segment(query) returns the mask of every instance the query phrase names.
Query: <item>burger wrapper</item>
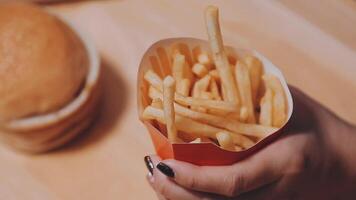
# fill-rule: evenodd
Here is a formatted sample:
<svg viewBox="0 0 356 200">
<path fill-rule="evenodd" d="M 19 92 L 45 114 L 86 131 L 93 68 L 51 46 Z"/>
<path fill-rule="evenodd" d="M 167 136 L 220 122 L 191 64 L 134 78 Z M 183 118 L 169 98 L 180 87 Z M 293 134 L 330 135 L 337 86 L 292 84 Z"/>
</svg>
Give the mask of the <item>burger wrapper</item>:
<svg viewBox="0 0 356 200">
<path fill-rule="evenodd" d="M 293 103 L 291 94 L 284 77 L 277 67 L 261 54 L 254 50 L 240 49 L 227 46 L 225 48 L 227 54 L 233 61 L 245 55 L 252 55 L 258 58 L 263 64 L 265 74 L 272 74 L 278 77 L 284 89 L 288 107 L 286 123 L 279 129 L 275 132 L 264 138 L 251 147 L 247 149 L 237 152 L 224 150 L 213 143 L 170 143 L 165 135 L 158 129 L 158 125 L 152 120 L 146 120 L 141 117 L 145 107 L 150 104 L 150 100 L 148 96 L 148 84 L 144 79 L 144 74 L 148 69 L 158 70 L 152 68 L 150 60 L 154 56 L 158 56 L 157 52 L 163 49 L 168 53 L 168 59 L 172 46 L 184 46 L 189 48 L 189 52 L 185 47 L 185 53 L 191 53 L 193 48 L 198 46 L 205 51 L 210 52 L 209 43 L 203 40 L 191 38 L 172 38 L 161 40 L 151 45 L 145 53 L 140 63 L 138 75 L 138 108 L 140 120 L 143 122 L 150 135 L 157 154 L 163 159 L 174 159 L 187 162 L 198 165 L 208 165 L 212 166 L 217 165 L 227 165 L 235 163 L 255 153 L 277 139 L 280 135 L 284 133 L 286 129 L 293 111 Z M 162 65 L 160 70 L 164 71 L 169 66 Z M 194 59 L 191 55 L 186 55 L 188 61 Z"/>
</svg>

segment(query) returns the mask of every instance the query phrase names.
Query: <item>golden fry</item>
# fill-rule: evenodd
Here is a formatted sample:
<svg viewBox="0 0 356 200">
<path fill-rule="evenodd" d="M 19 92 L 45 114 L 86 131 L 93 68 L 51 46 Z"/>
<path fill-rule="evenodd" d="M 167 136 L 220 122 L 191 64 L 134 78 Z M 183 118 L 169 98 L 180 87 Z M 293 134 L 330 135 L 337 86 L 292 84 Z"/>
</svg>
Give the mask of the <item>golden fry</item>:
<svg viewBox="0 0 356 200">
<path fill-rule="evenodd" d="M 204 65 L 207 69 L 211 69 L 213 68 L 213 64 L 212 60 L 207 52 L 202 52 L 198 55 L 197 59 L 199 63 Z"/>
<path fill-rule="evenodd" d="M 232 136 L 228 133 L 224 131 L 220 132 L 219 131 L 216 135 L 216 137 L 218 141 L 218 142 L 221 147 L 222 148 L 226 150 L 233 151 L 235 150 L 235 146 Z"/>
<path fill-rule="evenodd" d="M 271 89 L 268 88 L 265 93 L 261 100 L 260 105 L 260 110 L 259 123 L 262 125 L 268 126 L 272 126 L 272 113 L 273 95 Z"/>
<path fill-rule="evenodd" d="M 287 117 L 287 108 L 284 90 L 279 79 L 276 76 L 272 75 L 265 75 L 264 74 L 263 79 L 267 88 L 271 89 L 274 95 L 273 94 L 272 121 L 272 126 L 277 127 L 281 127 L 285 124 Z"/>
<path fill-rule="evenodd" d="M 241 106 L 240 112 L 240 116 L 239 120 L 242 122 L 246 122 L 248 120 L 248 116 L 249 116 L 247 108 L 244 106 L 242 108 Z"/>
<path fill-rule="evenodd" d="M 166 124 L 167 128 L 168 138 L 170 142 L 177 142 L 177 130 L 175 124 L 175 115 L 174 104 L 175 84 L 175 80 L 170 76 L 168 76 L 164 79 L 163 84 L 163 105 L 164 115 L 166 120 Z"/>
<path fill-rule="evenodd" d="M 154 72 L 154 71 L 150 69 L 150 70 L 147 71 L 144 75 L 144 79 L 154 87 L 160 91 L 162 91 L 162 80 L 158 75 L 158 74 Z"/>
<path fill-rule="evenodd" d="M 247 67 L 248 67 L 249 75 L 251 83 L 251 87 L 252 99 L 255 106 L 258 106 L 258 94 L 262 78 L 263 68 L 262 62 L 257 58 L 253 56 L 248 55 L 243 58 L 243 62 L 246 63 Z"/>
<path fill-rule="evenodd" d="M 209 71 L 208 70 L 204 65 L 200 63 L 196 63 L 195 65 L 194 63 L 192 70 L 195 75 L 200 78 L 201 78 L 208 74 Z"/>
<path fill-rule="evenodd" d="M 199 80 L 195 82 L 195 83 L 193 87 L 193 97 L 198 98 L 200 97 L 201 92 L 206 91 L 207 91 L 210 81 L 211 77 L 208 75 L 205 76 Z"/>
<path fill-rule="evenodd" d="M 157 98 L 156 98 L 152 100 L 151 105 L 153 107 L 162 109 L 163 107 L 163 103 L 161 99 Z"/>
<path fill-rule="evenodd" d="M 233 76 L 232 70 L 225 52 L 221 32 L 220 27 L 218 19 L 218 8 L 214 6 L 208 6 L 205 12 L 205 18 L 208 36 L 209 37 L 210 47 L 212 52 L 215 65 L 218 71 L 221 78 L 222 87 L 226 93 L 227 101 L 232 102 L 239 104 L 239 96 L 237 87 L 235 82 Z"/>
<path fill-rule="evenodd" d="M 188 79 L 182 79 L 177 81 L 176 86 L 177 93 L 183 96 L 189 96 L 191 84 L 191 81 Z"/>
<path fill-rule="evenodd" d="M 202 93 L 206 91 L 207 91 L 210 81 L 211 77 L 208 75 L 207 75 L 194 83 L 192 94 L 193 98 L 198 98 L 205 99 L 207 98 L 203 98 Z M 207 110 L 206 108 L 195 106 L 190 107 L 194 110 L 202 112 L 206 112 Z"/>
<path fill-rule="evenodd" d="M 250 81 L 248 69 L 246 65 L 242 62 L 238 62 L 235 67 L 235 74 L 236 82 L 238 86 L 240 94 L 241 102 L 243 108 L 244 106 L 247 110 L 247 122 L 250 123 L 254 123 L 256 122 L 254 109 L 254 105 L 252 100 L 251 87 L 251 83 Z"/>
<path fill-rule="evenodd" d="M 218 100 L 222 100 L 222 98 L 221 98 L 217 83 L 216 82 L 214 79 L 211 79 L 210 85 L 209 87 L 210 91 L 213 96 L 213 99 Z"/>
<path fill-rule="evenodd" d="M 220 77 L 218 72 L 215 68 L 213 71 L 212 69 L 209 73 L 210 76 L 216 81 L 220 81 Z"/>
</svg>

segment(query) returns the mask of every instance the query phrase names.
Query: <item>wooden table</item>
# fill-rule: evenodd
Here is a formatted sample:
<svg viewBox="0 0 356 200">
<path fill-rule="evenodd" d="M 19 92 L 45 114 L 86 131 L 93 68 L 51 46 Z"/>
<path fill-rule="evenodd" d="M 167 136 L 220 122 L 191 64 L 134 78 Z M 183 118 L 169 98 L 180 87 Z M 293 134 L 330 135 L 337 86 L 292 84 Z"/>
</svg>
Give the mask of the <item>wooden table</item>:
<svg viewBox="0 0 356 200">
<path fill-rule="evenodd" d="M 222 28 L 226 44 L 257 49 L 279 66 L 290 83 L 297 86 L 348 121 L 356 124 L 356 2 L 349 0 L 321 0 L 235 1 L 193 1 L 189 0 L 173 1 L 154 0 L 148 1 L 130 0 L 120 0 L 114 1 L 102 0 L 100 1 L 78 1 L 74 3 L 67 3 L 46 5 L 52 10 L 68 17 L 91 36 L 101 54 L 104 72 L 105 86 L 104 103 L 101 116 L 93 128 L 75 141 L 65 147 L 53 152 L 41 155 L 25 155 L 11 151 L 4 147 L 0 146 L 0 199 L 36 200 L 41 199 L 84 199 L 88 200 L 95 199 L 156 199 L 145 180 L 146 170 L 143 161 L 144 155 L 153 153 L 153 147 L 144 128 L 137 118 L 136 103 L 136 75 L 141 56 L 152 43 L 162 38 L 187 36 L 207 39 L 203 18 L 203 9 L 208 3 L 217 5 L 221 8 Z"/>
</svg>

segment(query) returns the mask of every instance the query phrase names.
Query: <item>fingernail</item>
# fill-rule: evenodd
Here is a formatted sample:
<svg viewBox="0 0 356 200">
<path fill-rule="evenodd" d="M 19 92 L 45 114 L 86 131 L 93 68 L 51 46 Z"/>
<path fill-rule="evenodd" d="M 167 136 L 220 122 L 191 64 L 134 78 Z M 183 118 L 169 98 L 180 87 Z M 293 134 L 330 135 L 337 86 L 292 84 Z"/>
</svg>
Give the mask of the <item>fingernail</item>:
<svg viewBox="0 0 356 200">
<path fill-rule="evenodd" d="M 157 165 L 157 169 L 167 176 L 173 178 L 174 178 L 175 174 L 173 170 L 167 165 L 161 162 Z"/>
<path fill-rule="evenodd" d="M 154 165 L 150 157 L 151 156 L 145 156 L 144 159 L 146 166 L 150 173 L 151 174 L 153 174 Z"/>
</svg>

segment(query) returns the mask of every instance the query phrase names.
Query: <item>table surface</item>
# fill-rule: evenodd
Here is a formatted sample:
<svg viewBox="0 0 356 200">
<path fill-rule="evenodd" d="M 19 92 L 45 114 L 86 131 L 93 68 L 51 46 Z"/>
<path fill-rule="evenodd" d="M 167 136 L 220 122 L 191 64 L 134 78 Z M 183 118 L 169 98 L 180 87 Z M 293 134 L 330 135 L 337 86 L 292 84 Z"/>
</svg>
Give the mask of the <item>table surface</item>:
<svg viewBox="0 0 356 200">
<path fill-rule="evenodd" d="M 24 155 L 0 146 L 0 199 L 36 200 L 41 199 L 87 199 L 156 199 L 145 180 L 146 171 L 143 161 L 143 156 L 154 152 L 148 135 L 137 117 L 136 102 L 136 75 L 140 59 L 147 48 L 154 42 L 163 38 L 186 36 L 207 39 L 203 18 L 204 7 L 209 4 L 219 5 L 221 12 L 221 25 L 226 44 L 246 48 L 254 48 L 264 54 L 282 70 L 290 84 L 295 85 L 345 119 L 356 124 L 356 2 L 351 0 L 320 0 L 310 1 L 306 0 L 246 1 L 212 1 L 194 0 L 172 1 L 154 0 L 148 1 L 130 0 L 102 1 L 78 1 L 71 3 L 64 3 L 43 5 L 56 12 L 68 17 L 91 37 L 101 54 L 105 89 L 103 99 L 103 108 L 99 119 L 92 129 L 71 143 L 56 151 L 41 155 Z"/>
</svg>

